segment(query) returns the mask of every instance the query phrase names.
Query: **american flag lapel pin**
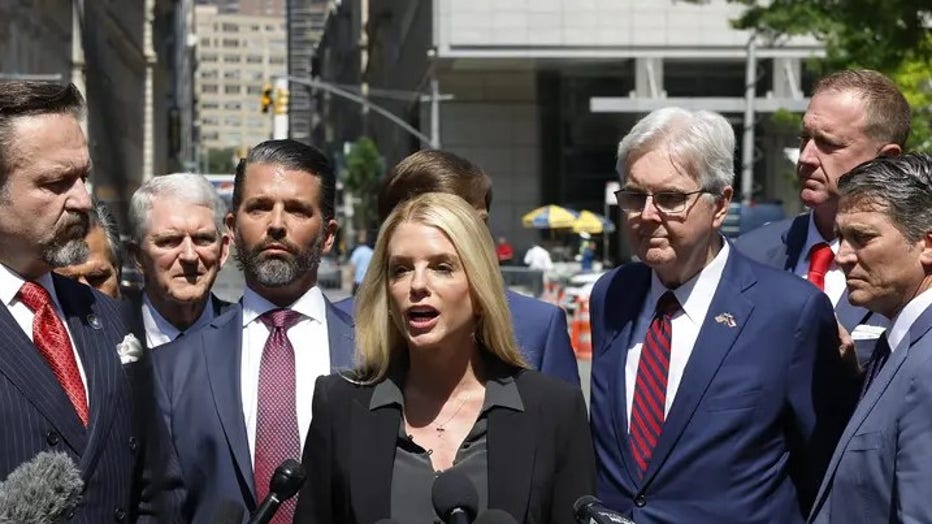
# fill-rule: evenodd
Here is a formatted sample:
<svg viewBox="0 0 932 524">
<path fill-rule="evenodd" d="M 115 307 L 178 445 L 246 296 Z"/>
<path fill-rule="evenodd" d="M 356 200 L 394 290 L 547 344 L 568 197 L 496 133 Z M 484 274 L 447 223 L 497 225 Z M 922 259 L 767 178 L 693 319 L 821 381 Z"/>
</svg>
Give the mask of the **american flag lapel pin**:
<svg viewBox="0 0 932 524">
<path fill-rule="evenodd" d="M 716 322 L 724 325 L 730 328 L 736 328 L 736 322 L 733 315 L 731 313 L 725 312 L 726 313 L 721 313 L 714 318 Z"/>
</svg>

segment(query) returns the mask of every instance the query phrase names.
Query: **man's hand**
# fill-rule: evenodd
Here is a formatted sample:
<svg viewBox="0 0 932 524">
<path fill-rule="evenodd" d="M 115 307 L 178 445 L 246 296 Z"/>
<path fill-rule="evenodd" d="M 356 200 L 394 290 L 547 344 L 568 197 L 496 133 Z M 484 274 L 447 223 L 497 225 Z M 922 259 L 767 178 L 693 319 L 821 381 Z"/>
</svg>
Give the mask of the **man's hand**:
<svg viewBox="0 0 932 524">
<path fill-rule="evenodd" d="M 839 350 L 842 360 L 854 375 L 861 372 L 853 339 L 848 331 L 835 316 L 838 329 L 838 334 L 840 342 Z"/>
</svg>

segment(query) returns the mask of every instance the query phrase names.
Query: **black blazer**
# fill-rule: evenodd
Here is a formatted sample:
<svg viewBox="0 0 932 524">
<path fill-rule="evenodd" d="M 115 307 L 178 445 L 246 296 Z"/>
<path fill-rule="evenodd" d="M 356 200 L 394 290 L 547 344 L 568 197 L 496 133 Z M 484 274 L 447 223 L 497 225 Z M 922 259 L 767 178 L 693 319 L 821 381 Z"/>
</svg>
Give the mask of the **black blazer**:
<svg viewBox="0 0 932 524">
<path fill-rule="evenodd" d="M 488 507 L 505 510 L 519 522 L 575 524 L 572 506 L 577 497 L 594 493 L 595 483 L 594 455 L 583 396 L 578 388 L 531 370 L 513 370 L 516 384 L 525 408 L 523 412 L 493 409 L 488 415 Z M 318 378 L 314 393 L 312 422 L 304 449 L 302 462 L 308 470 L 308 478 L 299 495 L 295 523 L 310 524 L 350 523 L 369 524 L 390 516 L 391 483 L 397 436 L 401 419 L 401 411 L 393 409 L 369 410 L 369 403 L 375 387 L 354 385 L 338 374 Z"/>
</svg>

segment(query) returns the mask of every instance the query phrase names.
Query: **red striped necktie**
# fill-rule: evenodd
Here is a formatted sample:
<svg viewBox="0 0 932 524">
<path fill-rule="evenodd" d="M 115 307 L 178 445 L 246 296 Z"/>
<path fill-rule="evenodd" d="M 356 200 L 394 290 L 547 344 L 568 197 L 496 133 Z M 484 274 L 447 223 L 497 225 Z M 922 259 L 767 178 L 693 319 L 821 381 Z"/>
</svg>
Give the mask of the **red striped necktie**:
<svg viewBox="0 0 932 524">
<path fill-rule="evenodd" d="M 658 300 L 656 311 L 642 346 L 638 366 L 631 413 L 630 430 L 630 440 L 631 448 L 641 476 L 646 472 L 652 454 L 661 434 L 665 416 L 666 395 L 671 349 L 672 331 L 671 320 L 674 313 L 681 308 L 673 292 L 667 291 Z"/>
</svg>

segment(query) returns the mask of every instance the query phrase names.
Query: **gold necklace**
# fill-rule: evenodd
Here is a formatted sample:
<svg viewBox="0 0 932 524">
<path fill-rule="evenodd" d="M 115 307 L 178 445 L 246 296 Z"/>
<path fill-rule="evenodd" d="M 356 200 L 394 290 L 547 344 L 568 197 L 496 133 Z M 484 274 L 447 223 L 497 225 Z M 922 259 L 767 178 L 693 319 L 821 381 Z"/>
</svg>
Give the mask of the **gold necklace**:
<svg viewBox="0 0 932 524">
<path fill-rule="evenodd" d="M 466 402 L 471 397 L 470 393 L 466 393 L 456 409 L 443 423 L 435 424 L 435 430 L 440 437 L 445 431 L 445 427 L 460 411 Z"/>
</svg>

